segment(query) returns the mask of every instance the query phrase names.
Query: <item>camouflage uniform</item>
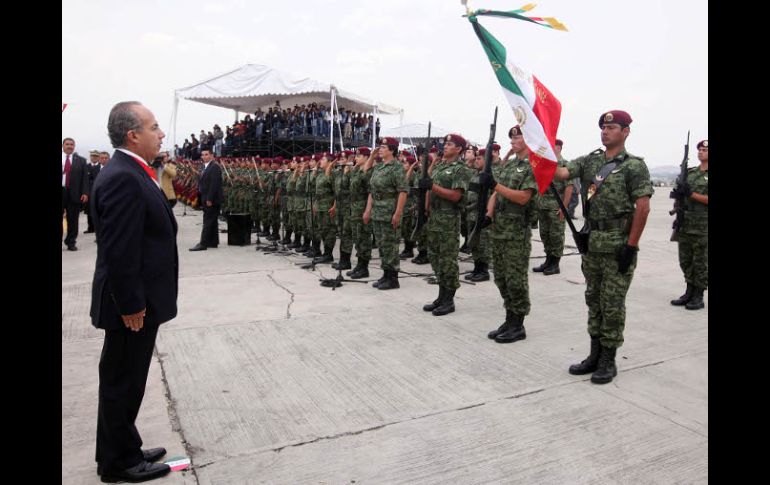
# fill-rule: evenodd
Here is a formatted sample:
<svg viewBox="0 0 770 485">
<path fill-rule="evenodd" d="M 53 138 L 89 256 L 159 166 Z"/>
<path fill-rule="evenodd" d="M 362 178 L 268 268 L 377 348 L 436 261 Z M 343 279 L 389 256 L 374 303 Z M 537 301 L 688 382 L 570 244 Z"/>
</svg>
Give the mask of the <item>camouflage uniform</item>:
<svg viewBox="0 0 770 485">
<path fill-rule="evenodd" d="M 489 279 L 487 271 L 488 265 L 491 259 L 491 245 L 489 241 L 489 231 L 487 227 L 481 230 L 478 244 L 472 250 L 472 256 L 474 263 L 474 272 L 470 275 L 466 275 L 466 279 L 473 281 L 484 281 Z M 472 234 L 477 218 L 479 192 L 469 190 L 465 193 L 464 198 L 466 210 L 467 228 L 468 238 Z M 478 184 L 480 170 L 472 168 L 466 168 L 469 184 Z M 482 276 L 486 272 L 486 279 Z"/>
<path fill-rule="evenodd" d="M 327 176 L 324 170 L 319 168 L 314 181 L 315 190 L 313 203 L 315 208 L 314 219 L 314 227 L 316 238 L 315 244 L 317 253 L 320 249 L 320 243 L 323 242 L 324 248 L 324 258 L 330 262 L 331 255 L 336 242 L 336 232 L 337 234 L 336 219 L 332 219 L 329 213 L 334 201 L 333 175 Z"/>
<path fill-rule="evenodd" d="M 261 179 L 263 186 L 260 192 L 260 214 L 259 218 L 262 223 L 262 235 L 265 236 L 269 235 L 270 227 L 270 212 L 272 204 L 271 197 L 272 175 L 269 169 L 267 170 L 263 170 L 261 174 Z"/>
<path fill-rule="evenodd" d="M 373 170 L 363 172 L 363 165 L 358 167 L 354 167 L 350 173 L 350 187 L 351 199 L 349 219 L 351 223 L 352 238 L 355 244 L 358 262 L 357 267 L 362 266 L 367 266 L 371 258 L 372 248 L 372 224 L 364 224 L 363 219 L 363 214 L 366 208 L 369 191 L 369 183 Z"/>
<path fill-rule="evenodd" d="M 295 206 L 296 198 L 296 181 L 293 175 L 293 171 L 284 172 L 284 180 L 285 192 L 283 196 L 285 200 L 284 205 L 286 215 L 285 228 L 285 236 L 283 242 L 287 244 L 291 243 L 291 235 L 296 229 L 296 223 L 297 215 Z"/>
<path fill-rule="evenodd" d="M 545 192 L 537 196 L 537 216 L 540 236 L 546 256 L 546 261 L 540 266 L 532 269 L 545 274 L 555 274 L 560 272 L 558 265 L 564 249 L 566 221 L 559 218 L 559 205 L 549 186 Z M 562 200 L 567 186 L 569 185 L 568 181 L 560 181 L 554 178 L 552 182 Z M 561 157 L 558 162 L 558 167 L 565 167 L 565 161 Z"/>
<path fill-rule="evenodd" d="M 523 206 L 507 199 L 498 193 L 495 197 L 495 205 L 493 217 L 493 225 L 489 227 L 494 269 L 494 281 L 501 295 L 507 314 L 506 321 L 509 325 L 515 323 L 515 327 L 521 327 L 522 318 L 530 313 L 530 304 L 528 282 L 528 266 L 531 249 L 531 220 L 534 216 L 535 201 L 531 199 Z M 514 190 L 531 190 L 533 194 L 537 192 L 537 186 L 528 157 L 523 159 L 511 159 L 499 170 L 496 179 L 498 183 Z M 511 315 L 519 317 L 521 322 L 510 322 Z M 500 331 L 506 330 L 502 326 Z"/>
<path fill-rule="evenodd" d="M 418 256 L 411 260 L 413 263 L 422 264 L 428 263 L 427 256 L 428 252 L 427 245 L 427 224 L 424 224 L 418 231 L 415 237 L 414 244 L 415 242 L 418 249 Z M 414 207 L 414 222 L 412 222 L 412 226 L 416 225 L 417 215 L 417 211 L 422 203 L 424 206 L 424 200 L 420 201 L 419 198 L 419 189 L 418 184 L 421 177 L 421 165 L 418 173 L 418 167 L 415 167 L 411 181 L 409 184 L 410 190 L 409 198 L 413 199 Z M 413 230 L 414 226 L 410 229 Z"/>
<path fill-rule="evenodd" d="M 400 270 L 399 247 L 399 230 L 394 230 L 391 223 L 400 193 L 408 191 L 403 166 L 394 159 L 387 163 L 376 164 L 371 170 L 372 174 L 369 180 L 369 184 L 372 200 L 371 218 L 373 229 L 380 253 L 382 270 L 396 272 Z"/>
<path fill-rule="evenodd" d="M 698 289 L 705 290 L 708 286 L 708 206 L 687 197 L 684 206 L 684 217 L 683 224 L 679 231 L 678 251 L 679 255 L 679 264 L 684 274 L 686 283 Z M 708 171 L 701 171 L 699 167 L 694 167 L 688 170 L 687 183 L 694 192 L 704 195 L 708 195 Z"/>
<path fill-rule="evenodd" d="M 452 290 L 459 288 L 459 268 L 457 259 L 459 251 L 460 208 L 462 200 L 454 203 L 431 192 L 430 197 L 430 213 L 427 226 L 427 234 L 428 256 L 439 286 L 445 289 Z M 452 162 L 443 159 L 433 167 L 432 178 L 434 184 L 449 189 L 458 189 L 467 190 L 467 174 L 463 162 L 459 158 Z"/>
<path fill-rule="evenodd" d="M 333 171 L 334 181 L 334 189 L 337 209 L 342 217 L 342 227 L 339 228 L 340 234 L 340 251 L 348 254 L 352 252 L 353 247 L 352 230 L 349 214 L 350 210 L 350 173 L 344 173 L 344 166 Z"/>
<path fill-rule="evenodd" d="M 631 282 L 636 265 L 636 255 L 625 274 L 618 272 L 618 254 L 627 242 L 635 207 L 636 198 L 652 196 L 653 192 L 648 169 L 642 158 L 629 154 L 624 149 L 611 160 L 606 160 L 603 150 L 596 150 L 590 154 L 568 162 L 569 178 L 580 177 L 587 212 L 586 219 L 591 231 L 588 243 L 588 253 L 582 256 L 582 269 L 586 282 L 585 300 L 588 307 L 588 333 L 593 338 L 598 338 L 602 347 L 613 349 L 622 347 L 625 319 L 625 298 Z M 619 161 L 619 165 L 606 177 L 599 191 L 593 196 L 594 178 L 608 161 Z"/>
<path fill-rule="evenodd" d="M 407 199 L 404 208 L 401 225 L 401 236 L 403 239 L 407 248 L 413 248 L 415 242 L 411 237 L 414 227 L 416 215 L 417 201 L 416 195 L 417 190 L 413 188 L 415 182 L 419 177 L 417 172 L 416 174 L 417 166 L 409 176 L 406 181 L 408 192 Z"/>
</svg>

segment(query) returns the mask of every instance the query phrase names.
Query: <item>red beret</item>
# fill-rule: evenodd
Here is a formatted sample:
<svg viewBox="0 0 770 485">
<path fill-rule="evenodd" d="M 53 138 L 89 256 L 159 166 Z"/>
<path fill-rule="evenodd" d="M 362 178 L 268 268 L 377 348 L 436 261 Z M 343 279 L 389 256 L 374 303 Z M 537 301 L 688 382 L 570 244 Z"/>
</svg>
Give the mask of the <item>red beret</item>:
<svg viewBox="0 0 770 485">
<path fill-rule="evenodd" d="M 279 156 L 275 157 L 273 159 L 274 162 L 279 163 L 282 161 L 283 161 L 283 157 Z"/>
<path fill-rule="evenodd" d="M 416 158 L 413 156 L 410 155 L 406 157 L 406 161 L 410 163 L 412 163 L 416 162 Z"/>
<path fill-rule="evenodd" d="M 263 159 L 262 158 L 262 163 L 272 163 L 272 158 L 267 157 Z"/>
<path fill-rule="evenodd" d="M 435 147 L 430 148 L 429 153 L 437 153 L 439 151 L 437 147 L 433 146 Z"/>
<path fill-rule="evenodd" d="M 350 150 L 345 150 L 341 153 L 343 153 L 345 157 L 347 157 L 354 154 L 354 152 Z"/>
<path fill-rule="evenodd" d="M 606 123 L 611 123 L 618 124 L 624 127 L 628 127 L 633 120 L 627 112 L 620 110 L 612 110 L 602 114 L 599 119 L 599 124 L 600 129 Z"/>
<path fill-rule="evenodd" d="M 445 138 L 445 142 L 451 142 L 455 144 L 464 148 L 467 146 L 467 141 L 461 136 L 457 134 L 448 134 Z"/>
<path fill-rule="evenodd" d="M 510 139 L 514 136 L 522 136 L 522 132 L 520 126 L 516 125 L 509 130 L 508 135 Z"/>
<path fill-rule="evenodd" d="M 300 158 L 302 162 L 307 162 L 311 160 L 312 157 L 310 156 L 305 156 Z"/>
<path fill-rule="evenodd" d="M 703 148 L 708 148 L 708 139 L 704 139 L 706 140 L 703 140 L 698 143 L 696 148 L 698 149 Z"/>
<path fill-rule="evenodd" d="M 556 139 L 555 141 L 555 145 L 559 146 L 563 146 L 563 141 L 559 139 Z"/>
<path fill-rule="evenodd" d="M 369 156 L 371 153 L 371 152 L 370 148 L 366 147 L 360 147 L 357 149 L 357 153 L 358 153 L 365 156 Z"/>
<path fill-rule="evenodd" d="M 501 150 L 501 146 L 499 144 L 495 143 L 493 143 L 492 148 L 493 151 L 499 151 Z"/>
<path fill-rule="evenodd" d="M 484 156 L 486 152 L 486 148 L 482 148 L 478 150 L 478 155 L 483 156 Z"/>
<path fill-rule="evenodd" d="M 320 161 L 324 154 L 322 153 L 317 153 L 313 155 L 313 160 L 318 161 Z"/>
<path fill-rule="evenodd" d="M 380 141 L 380 144 L 388 145 L 393 146 L 397 146 L 398 148 L 399 144 L 398 139 L 393 137 L 382 137 Z"/>
</svg>

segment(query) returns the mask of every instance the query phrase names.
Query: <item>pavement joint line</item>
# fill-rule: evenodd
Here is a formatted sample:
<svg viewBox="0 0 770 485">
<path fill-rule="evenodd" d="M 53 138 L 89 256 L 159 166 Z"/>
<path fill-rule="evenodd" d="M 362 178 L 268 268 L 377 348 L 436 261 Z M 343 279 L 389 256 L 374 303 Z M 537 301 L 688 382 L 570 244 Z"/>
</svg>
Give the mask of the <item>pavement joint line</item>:
<svg viewBox="0 0 770 485">
<path fill-rule="evenodd" d="M 294 303 L 295 294 L 285 287 L 276 281 L 273 277 L 274 270 L 270 272 L 267 276 L 272 282 L 290 294 L 290 301 L 287 306 L 286 315 L 286 319 L 290 319 L 291 317 L 290 309 L 292 304 Z"/>
<path fill-rule="evenodd" d="M 158 360 L 161 371 L 161 379 L 164 390 L 164 396 L 166 400 L 169 419 L 172 426 L 172 430 L 180 434 L 182 444 L 185 450 L 185 454 L 189 457 L 192 465 L 193 455 L 191 446 L 186 438 L 177 413 L 175 405 L 176 401 L 172 398 L 166 375 L 163 356 L 167 355 L 159 351 L 156 344 L 154 351 L 154 357 Z M 190 469 L 197 485 L 200 481 L 197 475 L 195 466 L 191 466 Z"/>
</svg>

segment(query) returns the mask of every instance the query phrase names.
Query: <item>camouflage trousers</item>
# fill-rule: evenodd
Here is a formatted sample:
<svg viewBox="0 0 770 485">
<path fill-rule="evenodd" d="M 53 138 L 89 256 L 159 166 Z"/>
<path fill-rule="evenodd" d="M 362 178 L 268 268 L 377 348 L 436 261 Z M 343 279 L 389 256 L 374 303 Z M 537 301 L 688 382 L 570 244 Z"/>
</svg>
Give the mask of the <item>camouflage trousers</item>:
<svg viewBox="0 0 770 485">
<path fill-rule="evenodd" d="M 424 224 L 417 233 L 416 236 L 416 243 L 419 250 L 427 250 L 427 230 Z"/>
<path fill-rule="evenodd" d="M 340 229 L 340 252 L 352 253 L 353 247 L 353 241 L 352 228 L 350 218 L 350 214 L 351 210 L 349 205 L 341 205 L 340 207 L 342 211 L 342 226 Z"/>
<path fill-rule="evenodd" d="M 427 244 L 428 256 L 432 269 L 436 276 L 439 285 L 449 289 L 457 289 L 460 287 L 458 258 L 459 250 L 459 234 L 455 231 L 438 231 L 428 228 L 427 233 Z"/>
<path fill-rule="evenodd" d="M 271 229 L 277 233 L 280 228 L 281 220 L 281 210 L 280 205 L 276 205 L 272 199 L 270 203 L 269 214 L 269 222 Z"/>
<path fill-rule="evenodd" d="M 588 332 L 591 337 L 599 337 L 602 346 L 612 348 L 622 347 L 625 322 L 625 298 L 631 283 L 637 262 L 637 255 L 634 259 L 626 274 L 619 274 L 617 257 L 615 253 L 589 253 L 582 256 L 582 269 L 586 282 L 585 298 L 588 309 Z"/>
<path fill-rule="evenodd" d="M 491 251 L 494 268 L 494 281 L 503 300 L 504 308 L 518 315 L 525 316 L 529 314 L 531 308 L 529 294 L 528 278 L 529 274 L 528 268 L 531 249 L 531 230 L 529 224 L 525 227 L 517 228 L 513 239 L 491 239 Z"/>
<path fill-rule="evenodd" d="M 414 206 L 409 207 L 408 203 L 404 210 L 400 228 L 401 238 L 405 241 L 403 242 L 409 241 L 414 242 L 411 237 L 414 228 L 415 220 L 415 210 Z"/>
<path fill-rule="evenodd" d="M 688 234 L 682 234 L 680 231 L 678 246 L 679 264 L 685 277 L 686 283 L 698 288 L 704 289 L 708 289 L 708 236 Z"/>
<path fill-rule="evenodd" d="M 472 251 L 472 256 L 474 263 L 479 263 L 488 264 L 492 258 L 492 250 L 488 228 L 484 228 L 481 232 L 477 246 Z M 469 238 L 475 225 L 475 217 L 473 218 L 469 218 L 467 222 L 467 232 Z"/>
<path fill-rule="evenodd" d="M 565 228 L 566 224 L 565 220 L 560 220 L 558 210 L 541 210 L 538 210 L 539 231 L 540 237 L 544 246 L 545 254 L 552 257 L 560 258 L 563 254 L 565 238 Z"/>
<path fill-rule="evenodd" d="M 281 215 L 280 219 L 284 229 L 287 233 L 293 229 L 290 219 L 290 215 L 288 210 L 286 207 L 286 201 L 283 202 L 284 206 L 280 211 Z"/>
<path fill-rule="evenodd" d="M 303 213 L 304 220 L 305 224 L 304 225 L 304 235 L 307 240 L 311 240 L 315 239 L 315 231 L 314 227 L 315 223 L 315 220 L 310 209 L 305 209 Z"/>
<path fill-rule="evenodd" d="M 251 196 L 253 200 L 251 206 L 251 217 L 253 222 L 256 227 L 260 227 L 262 210 L 261 209 L 259 194 L 253 193 Z"/>
<path fill-rule="evenodd" d="M 263 225 L 264 226 L 271 226 L 270 211 L 270 206 L 273 202 L 263 193 L 260 203 L 260 219 Z"/>
<path fill-rule="evenodd" d="M 302 234 L 304 231 L 304 212 L 297 210 L 290 210 L 289 213 L 289 226 L 295 234 Z"/>
<path fill-rule="evenodd" d="M 363 260 L 368 261 L 371 259 L 372 249 L 372 223 L 364 225 L 361 213 L 352 213 L 350 218 L 352 237 L 355 244 L 357 258 Z"/>
<path fill-rule="evenodd" d="M 400 267 L 399 250 L 399 239 L 400 227 L 394 230 L 390 220 L 386 221 L 371 221 L 371 225 L 378 245 L 381 261 L 381 266 L 383 270 L 388 270 L 399 271 Z"/>
<path fill-rule="evenodd" d="M 333 221 L 327 209 L 321 208 L 313 214 L 314 222 L 314 241 L 323 241 L 324 249 L 328 248 L 333 249 L 335 245 L 337 232 L 336 221 L 336 217 Z"/>
</svg>

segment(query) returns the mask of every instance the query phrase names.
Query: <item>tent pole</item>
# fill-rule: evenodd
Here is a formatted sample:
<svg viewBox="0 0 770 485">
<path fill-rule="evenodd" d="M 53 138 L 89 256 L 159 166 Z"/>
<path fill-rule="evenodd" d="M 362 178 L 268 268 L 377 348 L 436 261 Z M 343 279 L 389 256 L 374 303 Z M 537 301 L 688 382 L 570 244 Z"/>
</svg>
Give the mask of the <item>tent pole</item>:
<svg viewBox="0 0 770 485">
<path fill-rule="evenodd" d="M 179 100 L 178 94 L 175 90 L 174 95 L 174 99 L 172 111 L 172 124 L 171 128 L 172 132 L 172 140 L 171 145 L 172 159 L 176 159 L 176 153 L 174 147 L 176 143 L 176 133 L 177 119 L 177 115 Z"/>
</svg>

